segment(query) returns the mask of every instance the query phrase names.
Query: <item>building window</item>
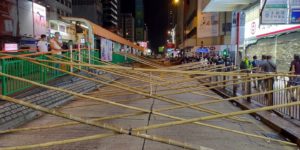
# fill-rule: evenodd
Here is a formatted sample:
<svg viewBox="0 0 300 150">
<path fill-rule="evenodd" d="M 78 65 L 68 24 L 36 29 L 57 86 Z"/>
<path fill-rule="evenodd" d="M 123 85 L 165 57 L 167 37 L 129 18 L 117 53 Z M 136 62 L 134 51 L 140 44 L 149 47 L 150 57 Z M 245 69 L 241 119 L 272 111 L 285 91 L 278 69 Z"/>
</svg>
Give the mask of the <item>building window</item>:
<svg viewBox="0 0 300 150">
<path fill-rule="evenodd" d="M 60 9 L 57 9 L 57 14 L 60 14 Z"/>
</svg>

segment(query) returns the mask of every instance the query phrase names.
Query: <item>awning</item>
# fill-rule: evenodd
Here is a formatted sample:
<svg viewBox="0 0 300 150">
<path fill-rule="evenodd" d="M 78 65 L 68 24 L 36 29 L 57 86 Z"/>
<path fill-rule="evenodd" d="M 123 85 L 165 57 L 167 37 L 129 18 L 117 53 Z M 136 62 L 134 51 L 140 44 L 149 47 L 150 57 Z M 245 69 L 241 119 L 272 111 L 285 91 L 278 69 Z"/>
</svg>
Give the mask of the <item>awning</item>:
<svg viewBox="0 0 300 150">
<path fill-rule="evenodd" d="M 246 7 L 250 4 L 255 2 L 258 0 L 210 0 L 210 1 L 204 9 L 203 12 L 228 12 L 236 10 L 238 10 L 242 9 Z"/>
<path fill-rule="evenodd" d="M 108 39 L 121 44 L 126 45 L 135 49 L 142 51 L 144 51 L 144 48 L 134 44 L 134 43 L 106 29 L 100 26 L 95 24 L 88 20 L 82 18 L 70 17 L 61 17 L 64 19 L 70 21 L 78 21 L 83 22 L 87 25 L 89 29 L 93 32 L 88 34 L 94 34 L 101 37 Z"/>
</svg>

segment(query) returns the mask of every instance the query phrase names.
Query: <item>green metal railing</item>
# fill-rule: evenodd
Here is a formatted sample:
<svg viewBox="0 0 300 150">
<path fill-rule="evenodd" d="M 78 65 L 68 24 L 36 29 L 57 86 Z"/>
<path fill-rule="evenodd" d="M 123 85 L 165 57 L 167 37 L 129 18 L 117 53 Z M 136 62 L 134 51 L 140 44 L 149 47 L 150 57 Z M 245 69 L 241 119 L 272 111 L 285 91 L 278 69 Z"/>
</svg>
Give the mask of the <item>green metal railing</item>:
<svg viewBox="0 0 300 150">
<path fill-rule="evenodd" d="M 23 78 L 44 84 L 52 80 L 62 76 L 66 74 L 66 73 L 61 72 L 54 69 L 49 68 L 24 60 L 16 58 L 3 58 L 0 63 L 1 67 L 0 68 L 3 73 Z M 31 84 L 20 81 L 2 76 L 1 78 L 2 86 L 1 85 L 2 91 L 2 95 L 10 95 L 19 92 L 33 86 Z M 112 63 L 118 64 L 123 63 L 130 63 L 134 61 L 122 55 L 113 53 L 113 59 Z M 103 65 L 100 60 L 100 54 L 98 50 L 90 50 L 91 56 L 90 58 L 91 64 Z M 69 71 L 71 71 L 71 66 L 54 63 L 43 62 L 43 63 L 53 67 Z M 82 61 L 86 63 L 89 63 L 89 51 L 85 49 L 80 51 L 81 62 Z M 66 59 L 71 57 L 71 52 L 63 52 L 63 56 L 57 55 L 50 55 L 61 59 L 70 60 Z M 74 61 L 79 60 L 79 55 L 78 51 L 72 51 L 72 58 Z M 32 58 L 40 59 L 45 60 L 50 60 L 46 55 L 40 55 L 38 56 L 32 56 Z M 74 67 L 73 71 L 77 71 Z M 87 69 L 84 66 L 83 69 Z M 17 55 L 19 54 L 14 54 Z"/>
</svg>

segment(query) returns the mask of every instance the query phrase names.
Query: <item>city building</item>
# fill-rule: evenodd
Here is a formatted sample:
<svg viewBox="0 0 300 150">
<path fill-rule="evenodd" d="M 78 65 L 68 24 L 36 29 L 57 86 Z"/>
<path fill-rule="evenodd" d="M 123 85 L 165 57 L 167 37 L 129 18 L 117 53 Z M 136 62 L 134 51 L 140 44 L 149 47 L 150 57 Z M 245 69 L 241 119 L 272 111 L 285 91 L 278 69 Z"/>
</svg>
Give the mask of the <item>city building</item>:
<svg viewBox="0 0 300 150">
<path fill-rule="evenodd" d="M 72 3 L 73 7 L 72 5 L 73 16 L 76 17 L 84 18 L 89 20 L 96 24 L 101 25 L 102 27 L 103 23 L 103 10 L 101 0 L 73 0 Z"/>
<path fill-rule="evenodd" d="M 177 7 L 177 12 L 176 35 L 176 43 L 178 48 L 183 49 L 188 52 L 194 52 L 200 47 L 205 47 L 211 50 L 211 52 L 215 54 L 219 54 L 224 48 L 224 47 L 228 48 L 231 43 L 231 16 L 231 12 L 217 12 L 219 13 L 211 12 L 203 12 L 204 9 L 208 2 L 209 1 L 203 0 L 182 0 L 175 4 Z"/>
<path fill-rule="evenodd" d="M 175 6 L 171 3 L 169 6 L 168 11 L 168 28 L 171 29 L 175 26 L 176 12 Z"/>
<path fill-rule="evenodd" d="M 47 5 L 47 19 L 50 20 L 57 20 L 61 17 L 59 16 L 72 16 L 72 0 L 35 0 L 36 2 L 40 2 L 45 4 L 46 7 Z"/>
<path fill-rule="evenodd" d="M 102 0 L 103 10 L 103 27 L 113 32 L 120 34 L 119 29 L 119 23 L 120 5 L 120 1 L 118 0 Z"/>
<path fill-rule="evenodd" d="M 135 35 L 136 41 L 145 41 L 145 37 L 144 32 L 145 32 L 144 15 L 144 5 L 143 0 L 135 0 Z"/>
<path fill-rule="evenodd" d="M 131 13 L 124 13 L 126 14 L 121 14 L 120 17 L 120 22 L 121 30 L 120 32 L 122 36 L 128 40 L 133 41 L 135 41 L 135 20 Z"/>
</svg>

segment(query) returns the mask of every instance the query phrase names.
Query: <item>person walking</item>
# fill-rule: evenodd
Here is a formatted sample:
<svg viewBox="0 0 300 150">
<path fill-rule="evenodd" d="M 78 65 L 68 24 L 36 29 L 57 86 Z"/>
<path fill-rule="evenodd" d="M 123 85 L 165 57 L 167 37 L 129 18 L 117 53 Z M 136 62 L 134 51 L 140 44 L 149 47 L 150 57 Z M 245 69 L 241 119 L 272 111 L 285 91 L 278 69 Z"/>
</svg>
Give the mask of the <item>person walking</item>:
<svg viewBox="0 0 300 150">
<path fill-rule="evenodd" d="M 268 55 L 267 57 L 266 55 L 266 59 L 261 65 L 261 66 L 264 72 L 267 73 L 272 74 L 276 72 L 277 70 L 276 64 L 272 61 L 272 56 Z M 265 90 L 270 91 L 272 91 L 274 87 L 273 87 L 275 80 L 275 78 L 273 77 L 266 79 L 264 81 L 265 86 Z M 265 98 L 268 100 L 270 100 L 271 100 L 273 95 L 271 94 L 265 94 Z M 269 104 L 270 105 L 273 103 L 270 101 Z"/>
<path fill-rule="evenodd" d="M 48 52 L 48 49 L 49 43 L 47 42 L 46 35 L 42 34 L 40 39 L 37 44 L 38 52 L 44 52 L 44 53 Z"/>
</svg>

